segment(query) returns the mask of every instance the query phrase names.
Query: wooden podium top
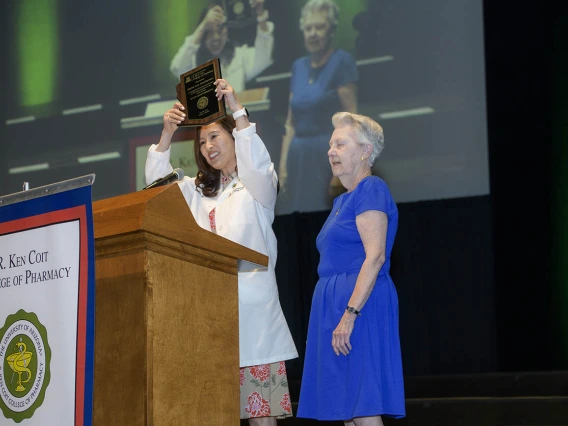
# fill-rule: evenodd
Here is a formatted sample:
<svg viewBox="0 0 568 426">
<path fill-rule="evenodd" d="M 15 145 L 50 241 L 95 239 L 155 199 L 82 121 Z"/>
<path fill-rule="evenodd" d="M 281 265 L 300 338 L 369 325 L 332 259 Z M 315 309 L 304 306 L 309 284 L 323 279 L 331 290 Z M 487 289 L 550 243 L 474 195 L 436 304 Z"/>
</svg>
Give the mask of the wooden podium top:
<svg viewBox="0 0 568 426">
<path fill-rule="evenodd" d="M 238 260 L 240 272 L 267 267 L 269 257 L 201 228 L 195 220 L 176 182 L 169 185 L 132 193 L 93 202 L 94 235 L 97 242 L 109 238 L 139 232 L 150 233 L 170 240 L 175 241 L 226 257 Z"/>
</svg>

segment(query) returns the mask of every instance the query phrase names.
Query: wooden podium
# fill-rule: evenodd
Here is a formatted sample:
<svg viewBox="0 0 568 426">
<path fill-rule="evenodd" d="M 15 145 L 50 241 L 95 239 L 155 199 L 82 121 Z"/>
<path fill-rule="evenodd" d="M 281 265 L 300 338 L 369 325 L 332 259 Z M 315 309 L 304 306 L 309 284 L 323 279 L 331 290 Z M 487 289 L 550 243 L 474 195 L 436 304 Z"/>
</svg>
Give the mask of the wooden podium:
<svg viewBox="0 0 568 426">
<path fill-rule="evenodd" d="M 197 225 L 177 184 L 166 186 L 107 199 L 93 203 L 96 263 L 95 348 L 93 426 L 239 425 L 239 365 L 237 272 L 263 268 L 269 263 L 267 257 L 203 229 Z"/>
</svg>

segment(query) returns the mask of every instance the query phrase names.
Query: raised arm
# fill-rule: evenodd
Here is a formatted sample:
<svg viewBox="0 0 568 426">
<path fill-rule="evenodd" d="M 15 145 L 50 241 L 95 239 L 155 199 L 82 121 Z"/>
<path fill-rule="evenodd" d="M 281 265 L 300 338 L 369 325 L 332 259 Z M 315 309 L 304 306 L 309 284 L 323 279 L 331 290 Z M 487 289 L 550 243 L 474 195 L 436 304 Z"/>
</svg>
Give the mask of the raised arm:
<svg viewBox="0 0 568 426">
<path fill-rule="evenodd" d="M 267 149 L 263 142 L 256 132 L 256 125 L 250 122 L 246 114 L 236 118 L 236 127 L 232 133 L 235 140 L 235 149 L 237 160 L 238 176 L 242 183 L 256 200 L 268 209 L 274 209 L 276 200 L 278 179 L 274 167 Z M 220 79 L 215 82 L 217 86 L 217 99 L 225 98 L 229 108 L 235 112 L 243 109 L 237 98 L 233 88 L 224 79 Z"/>
<path fill-rule="evenodd" d="M 196 54 L 201 44 L 205 32 L 210 29 L 215 27 L 216 25 L 220 25 L 224 22 L 225 18 L 223 10 L 220 6 L 215 6 L 209 10 L 204 18 L 193 33 L 185 38 L 184 42 L 172 60 L 170 66 L 170 70 L 177 79 L 183 73 L 196 67 Z"/>
<path fill-rule="evenodd" d="M 164 114 L 163 119 L 164 124 L 160 140 L 158 144 L 154 144 L 149 148 L 145 165 L 145 175 L 146 183 L 149 184 L 158 179 L 165 176 L 173 171 L 170 161 L 170 150 L 172 137 L 181 122 L 185 117 L 184 108 L 181 103 L 177 102 Z M 178 183 L 188 203 L 189 203 L 195 191 L 195 187 L 194 178 L 185 177 L 182 181 Z"/>
<path fill-rule="evenodd" d="M 264 6 L 264 0 L 251 0 L 251 6 L 256 10 L 257 20 L 258 22 L 254 47 L 250 47 L 244 51 L 245 55 L 244 65 L 245 67 L 245 77 L 246 81 L 252 80 L 261 73 L 273 63 L 274 31 L 274 23 L 268 20 L 268 11 Z"/>
<path fill-rule="evenodd" d="M 166 112 L 163 117 L 163 129 L 158 145 L 152 145 L 148 154 L 145 166 L 145 173 L 146 183 L 149 184 L 154 181 L 169 174 L 173 169 L 169 161 L 169 151 L 173 134 L 178 128 L 177 123 L 180 123 L 185 117 L 184 108 L 181 103 L 175 102 L 171 109 Z M 167 155 L 162 154 L 167 153 Z"/>
</svg>

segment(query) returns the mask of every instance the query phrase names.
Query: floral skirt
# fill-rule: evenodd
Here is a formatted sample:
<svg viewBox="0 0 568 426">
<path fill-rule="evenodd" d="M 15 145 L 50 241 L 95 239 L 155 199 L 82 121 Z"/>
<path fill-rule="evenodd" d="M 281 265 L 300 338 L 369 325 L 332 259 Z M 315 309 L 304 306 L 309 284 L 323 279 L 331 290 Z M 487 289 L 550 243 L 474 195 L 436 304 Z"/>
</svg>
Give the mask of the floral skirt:
<svg viewBox="0 0 568 426">
<path fill-rule="evenodd" d="M 244 367 L 240 368 L 240 418 L 244 419 L 262 417 L 272 417 L 283 418 L 292 416 L 292 410 L 285 364 L 284 360 L 276 363 Z"/>
</svg>

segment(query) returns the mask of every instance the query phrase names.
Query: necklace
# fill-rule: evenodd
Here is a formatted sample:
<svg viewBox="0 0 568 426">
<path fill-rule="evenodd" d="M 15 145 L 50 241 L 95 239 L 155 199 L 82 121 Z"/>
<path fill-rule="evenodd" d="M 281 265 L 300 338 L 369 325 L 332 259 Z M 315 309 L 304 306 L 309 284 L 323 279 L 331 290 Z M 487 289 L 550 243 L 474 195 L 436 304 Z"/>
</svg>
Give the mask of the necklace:
<svg viewBox="0 0 568 426">
<path fill-rule="evenodd" d="M 319 59 L 310 58 L 310 63 L 308 75 L 308 82 L 311 86 L 317 79 L 328 60 L 331 54 L 335 50 L 331 46 Z"/>
<path fill-rule="evenodd" d="M 317 79 L 320 74 L 323 67 L 315 68 L 312 66 L 310 66 L 309 73 L 309 77 L 308 82 L 310 85 L 314 83 Z"/>
<path fill-rule="evenodd" d="M 228 185 L 228 184 L 233 181 L 233 180 L 237 175 L 237 171 L 236 171 L 227 176 L 225 176 L 222 172 L 221 175 L 221 189 L 223 192 Z"/>
</svg>

